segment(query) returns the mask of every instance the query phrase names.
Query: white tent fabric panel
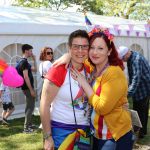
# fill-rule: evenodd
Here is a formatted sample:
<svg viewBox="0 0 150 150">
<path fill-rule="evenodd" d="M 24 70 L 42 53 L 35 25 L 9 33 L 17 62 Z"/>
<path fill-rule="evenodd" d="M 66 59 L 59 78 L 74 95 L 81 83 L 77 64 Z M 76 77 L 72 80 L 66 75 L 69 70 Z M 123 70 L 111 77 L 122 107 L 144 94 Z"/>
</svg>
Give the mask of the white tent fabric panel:
<svg viewBox="0 0 150 150">
<path fill-rule="evenodd" d="M 53 48 L 54 52 L 56 58 L 60 56 L 67 51 L 67 47 L 68 37 L 71 32 L 78 29 L 86 29 L 84 19 L 84 15 L 80 13 L 74 13 L 44 10 L 27 8 L 17 7 L 0 7 L 0 58 L 2 57 L 6 58 L 6 60 L 10 65 L 14 65 L 16 57 L 21 55 L 21 45 L 27 43 L 34 47 L 33 52 L 36 56 L 37 66 L 39 66 L 40 60 L 39 62 L 40 49 L 45 46 L 49 46 Z M 143 50 L 144 55 L 150 62 L 150 34 L 147 36 L 144 35 L 145 31 L 144 24 L 147 22 L 142 22 L 113 17 L 108 17 L 88 14 L 90 21 L 94 24 L 102 25 L 111 29 L 116 35 L 115 42 L 116 46 L 124 45 L 130 47 L 134 44 L 138 44 Z M 18 116 L 19 113 L 24 113 L 24 103 L 25 101 L 21 90 L 17 89 L 11 90 L 13 100 L 16 105 L 16 110 L 14 113 Z M 40 95 L 42 84 L 42 80 L 41 80 L 39 72 L 34 75 L 36 80 L 35 83 L 36 87 L 38 104 L 40 99 Z M 121 34 L 119 35 L 116 34 L 114 29 L 114 25 L 119 25 L 117 29 L 121 30 Z M 129 30 L 129 25 L 134 25 L 133 31 L 127 36 L 127 30 Z M 140 34 L 137 37 L 137 32 Z M 0 110 L 1 113 L 1 107 Z"/>
<path fill-rule="evenodd" d="M 0 23 L 0 34 L 22 34 L 20 35 L 25 34 L 30 35 L 35 34 L 33 35 L 39 34 L 43 35 L 44 33 L 44 35 L 49 34 L 56 35 L 56 34 L 60 35 L 69 34 L 73 31 L 79 29 L 86 29 L 85 26 L 77 26 L 79 25 L 75 26 L 71 25 L 70 26 L 62 25 L 56 25 L 36 24 L 31 23 L 31 24 L 24 23 L 20 24 L 22 23 L 17 24 L 19 23 L 14 23 L 10 25 L 9 23 Z"/>
<path fill-rule="evenodd" d="M 43 35 L 45 36 L 41 35 L 20 35 L 15 34 L 11 35 L 0 35 L 0 51 L 6 47 L 7 46 L 14 43 L 20 43 L 22 44 L 27 43 L 33 45 L 34 49 L 32 50 L 36 53 L 35 54 L 39 55 L 39 51 L 40 49 L 38 48 L 41 48 L 45 46 L 49 46 L 53 48 L 54 49 L 59 45 L 62 43 L 67 43 L 68 41 L 68 35 Z"/>
<path fill-rule="evenodd" d="M 68 34 L 73 31 L 80 28 L 81 29 L 86 29 L 85 24 L 84 14 L 83 13 L 59 11 L 55 11 L 38 9 L 27 8 L 17 7 L 0 7 L 0 34 L 15 34 L 13 33 L 22 34 Z M 121 30 L 121 34 L 125 36 L 127 35 L 126 31 L 130 31 L 130 36 L 136 36 L 138 30 L 140 36 L 145 36 L 145 34 L 146 30 L 144 25 L 147 23 L 143 21 L 143 22 L 131 20 L 115 17 L 109 17 L 90 14 L 88 14 L 89 18 L 91 21 L 93 25 L 101 25 L 109 28 L 113 30 L 114 30 L 114 26 L 117 25 L 117 30 Z M 133 26 L 131 32 L 131 28 L 131 25 Z M 149 34 L 147 36 L 150 36 L 150 32 Z"/>
<path fill-rule="evenodd" d="M 150 57 L 150 56 L 148 52 L 148 48 L 147 41 L 149 41 L 144 39 L 146 38 L 137 38 L 133 37 L 135 38 L 131 37 L 116 37 L 115 43 L 116 47 L 120 47 L 118 46 L 122 45 L 126 46 L 130 48 L 133 44 L 137 44 L 140 45 L 143 50 L 143 54 L 149 61 Z M 135 48 L 134 50 L 136 50 Z"/>
</svg>

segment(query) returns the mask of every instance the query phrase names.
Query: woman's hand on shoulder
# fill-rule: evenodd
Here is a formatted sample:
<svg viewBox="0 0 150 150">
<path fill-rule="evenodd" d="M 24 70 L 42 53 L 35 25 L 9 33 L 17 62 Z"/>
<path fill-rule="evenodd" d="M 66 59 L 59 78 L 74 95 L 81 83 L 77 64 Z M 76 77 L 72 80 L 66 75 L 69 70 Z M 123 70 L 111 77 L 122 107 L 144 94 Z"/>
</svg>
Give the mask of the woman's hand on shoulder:
<svg viewBox="0 0 150 150">
<path fill-rule="evenodd" d="M 65 54 L 56 60 L 52 65 L 52 66 L 56 67 L 63 64 L 67 64 L 65 66 L 65 68 L 67 68 L 70 62 L 71 58 L 71 57 L 70 53 L 65 53 Z"/>
</svg>

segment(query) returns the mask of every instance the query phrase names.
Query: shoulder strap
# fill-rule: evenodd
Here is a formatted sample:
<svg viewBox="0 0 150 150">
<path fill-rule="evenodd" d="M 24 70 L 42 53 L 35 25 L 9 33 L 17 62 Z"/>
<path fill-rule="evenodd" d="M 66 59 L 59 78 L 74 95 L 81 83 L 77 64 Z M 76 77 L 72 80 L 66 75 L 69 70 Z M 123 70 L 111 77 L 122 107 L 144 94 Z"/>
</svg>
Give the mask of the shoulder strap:
<svg viewBox="0 0 150 150">
<path fill-rule="evenodd" d="M 19 74 L 21 74 L 21 62 L 26 61 L 26 59 L 24 58 L 20 58 L 20 59 L 17 63 L 16 68 Z"/>
<path fill-rule="evenodd" d="M 20 63 L 23 61 L 26 61 L 26 59 L 24 58 L 19 58 L 21 59 L 17 62 Z"/>
<path fill-rule="evenodd" d="M 42 74 L 41 78 L 44 78 L 43 73 L 43 61 L 42 63 Z"/>
</svg>

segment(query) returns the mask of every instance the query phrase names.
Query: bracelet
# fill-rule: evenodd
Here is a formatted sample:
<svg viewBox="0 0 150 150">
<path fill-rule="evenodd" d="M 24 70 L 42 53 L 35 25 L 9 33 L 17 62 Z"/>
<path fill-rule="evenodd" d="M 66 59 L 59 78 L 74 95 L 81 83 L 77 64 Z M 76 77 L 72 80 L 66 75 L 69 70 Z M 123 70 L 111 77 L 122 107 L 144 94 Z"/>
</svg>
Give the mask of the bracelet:
<svg viewBox="0 0 150 150">
<path fill-rule="evenodd" d="M 46 139 L 47 139 L 52 136 L 51 132 L 46 132 L 48 133 L 43 133 L 43 138 Z"/>
</svg>

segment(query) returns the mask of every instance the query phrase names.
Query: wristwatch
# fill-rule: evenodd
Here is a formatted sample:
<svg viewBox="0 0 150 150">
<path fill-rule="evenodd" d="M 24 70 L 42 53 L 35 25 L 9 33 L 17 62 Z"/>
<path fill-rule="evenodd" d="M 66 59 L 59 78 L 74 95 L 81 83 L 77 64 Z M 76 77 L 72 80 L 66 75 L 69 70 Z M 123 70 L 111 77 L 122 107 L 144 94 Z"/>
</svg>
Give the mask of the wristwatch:
<svg viewBox="0 0 150 150">
<path fill-rule="evenodd" d="M 47 139 L 51 136 L 52 136 L 51 132 L 44 133 L 43 131 L 43 138 L 46 139 Z"/>
</svg>

